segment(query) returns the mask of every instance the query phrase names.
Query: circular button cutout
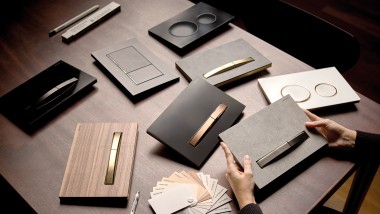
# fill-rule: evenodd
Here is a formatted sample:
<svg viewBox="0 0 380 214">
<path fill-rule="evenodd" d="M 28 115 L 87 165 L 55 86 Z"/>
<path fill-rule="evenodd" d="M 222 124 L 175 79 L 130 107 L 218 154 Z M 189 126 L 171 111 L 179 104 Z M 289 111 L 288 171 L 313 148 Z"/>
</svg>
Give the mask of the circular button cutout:
<svg viewBox="0 0 380 214">
<path fill-rule="evenodd" d="M 325 83 L 321 83 L 317 85 L 316 84 L 315 89 L 316 93 L 321 96 L 326 97 L 331 97 L 337 94 L 337 90 L 333 85 Z"/>
<path fill-rule="evenodd" d="M 294 101 L 298 103 L 303 102 L 309 99 L 311 95 L 310 91 L 304 87 L 299 85 L 290 85 L 283 87 L 281 90 L 281 95 L 284 96 L 288 95 L 289 94 L 294 100 Z"/>
<path fill-rule="evenodd" d="M 182 21 L 174 24 L 169 27 L 169 33 L 174 36 L 181 37 L 185 37 L 190 36 L 197 32 L 198 31 L 198 27 L 195 23 L 187 21 Z"/>
<path fill-rule="evenodd" d="M 216 16 L 213 14 L 209 13 L 205 13 L 200 15 L 199 15 L 196 20 L 197 20 L 198 23 L 203 24 L 210 24 L 216 21 Z"/>
</svg>

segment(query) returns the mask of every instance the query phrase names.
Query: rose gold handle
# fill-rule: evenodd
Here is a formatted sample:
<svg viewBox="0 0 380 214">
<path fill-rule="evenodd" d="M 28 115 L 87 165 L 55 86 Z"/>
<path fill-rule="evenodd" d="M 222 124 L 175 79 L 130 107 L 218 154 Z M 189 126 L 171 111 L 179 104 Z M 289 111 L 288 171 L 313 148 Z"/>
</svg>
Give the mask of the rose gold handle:
<svg viewBox="0 0 380 214">
<path fill-rule="evenodd" d="M 212 113 L 193 136 L 188 143 L 195 147 L 196 146 L 197 146 L 200 140 L 204 135 L 214 124 L 225 111 L 226 110 L 228 106 L 222 103 L 220 103 Z"/>
</svg>

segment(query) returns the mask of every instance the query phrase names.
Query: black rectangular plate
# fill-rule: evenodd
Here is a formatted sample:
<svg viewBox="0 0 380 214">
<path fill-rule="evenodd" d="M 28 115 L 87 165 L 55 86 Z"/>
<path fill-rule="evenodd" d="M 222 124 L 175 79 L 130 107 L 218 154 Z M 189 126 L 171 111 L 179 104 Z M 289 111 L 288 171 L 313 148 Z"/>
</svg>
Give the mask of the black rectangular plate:
<svg viewBox="0 0 380 214">
<path fill-rule="evenodd" d="M 34 130 L 44 122 L 46 122 L 46 119 L 59 109 L 67 104 L 83 91 L 98 82 L 96 78 L 61 60 L 51 66 L 33 77 L 15 88 L 0 98 L 1 112 L 9 119 L 17 125 L 28 131 Z M 75 80 L 65 88 L 58 90 L 62 84 L 70 80 Z M 46 102 L 40 101 L 45 97 Z"/>
<path fill-rule="evenodd" d="M 204 37 L 212 32 L 214 32 L 218 29 L 227 24 L 235 17 L 230 14 L 206 4 L 206 3 L 201 2 L 163 22 L 148 30 L 149 34 L 163 41 L 178 50 L 187 49 L 188 46 Z"/>
</svg>

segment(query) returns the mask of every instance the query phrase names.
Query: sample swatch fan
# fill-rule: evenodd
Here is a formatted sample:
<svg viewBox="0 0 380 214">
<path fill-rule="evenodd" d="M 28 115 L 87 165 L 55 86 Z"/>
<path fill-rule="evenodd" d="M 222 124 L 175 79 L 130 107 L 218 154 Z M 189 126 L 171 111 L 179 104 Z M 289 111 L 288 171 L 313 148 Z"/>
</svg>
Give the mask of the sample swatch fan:
<svg viewBox="0 0 380 214">
<path fill-rule="evenodd" d="M 206 214 L 227 213 L 232 211 L 229 203 L 232 199 L 227 194 L 227 189 L 218 184 L 218 180 L 212 178 L 208 175 L 201 172 L 197 173 L 192 171 L 184 171 L 178 172 L 176 171 L 168 177 L 164 177 L 159 181 L 157 183 L 150 194 L 151 199 L 147 200 L 157 214 L 170 213 L 195 214 Z"/>
</svg>

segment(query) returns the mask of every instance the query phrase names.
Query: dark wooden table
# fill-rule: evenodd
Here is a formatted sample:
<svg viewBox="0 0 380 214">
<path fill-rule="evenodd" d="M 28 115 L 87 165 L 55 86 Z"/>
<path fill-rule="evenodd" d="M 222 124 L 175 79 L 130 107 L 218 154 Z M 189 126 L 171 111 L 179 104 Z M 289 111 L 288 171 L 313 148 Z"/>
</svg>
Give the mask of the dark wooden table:
<svg viewBox="0 0 380 214">
<path fill-rule="evenodd" d="M 179 55 L 148 35 L 148 29 L 184 10 L 194 5 L 190 1 L 180 0 L 131 0 L 115 1 L 121 5 L 121 12 L 108 19 L 70 44 L 63 43 L 60 36 L 64 31 L 49 39 L 48 32 L 91 6 L 98 4 L 102 7 L 110 2 L 104 0 L 62 1 L 34 0 L 36 1 L 22 1 L 6 9 L 8 19 L 2 21 L 0 32 L 0 96 L 1 96 L 59 60 L 63 60 L 96 77 L 98 81 L 93 91 L 55 117 L 33 134 L 29 134 L 20 129 L 1 114 L 0 119 L 0 173 L 6 180 L 27 202 L 37 213 L 128 213 L 133 203 L 129 202 L 127 208 L 113 208 L 82 206 L 61 205 L 58 196 L 74 133 L 76 124 L 80 122 L 139 122 L 139 135 L 131 189 L 132 194 L 139 190 L 142 195 L 137 208 L 137 213 L 153 213 L 148 202 L 150 192 L 157 181 L 177 170 L 196 170 L 182 161 L 180 157 L 146 133 L 148 127 L 189 83 L 181 74 L 180 81 L 154 92 L 137 101 L 132 101 L 95 65 L 90 53 L 119 41 L 133 38 L 137 38 L 164 62 L 176 71 L 175 62 L 183 57 L 214 47 L 239 38 L 243 38 L 272 61 L 273 65 L 266 71 L 223 88 L 226 93 L 246 105 L 242 120 L 269 105 L 258 86 L 257 78 L 310 70 L 311 67 L 231 24 L 228 29 L 185 55 Z M 325 155 L 280 186 L 259 202 L 265 213 L 306 213 L 321 202 L 354 170 L 354 163 Z M 350 128 L 380 133 L 380 105 L 360 94 L 361 102 L 354 105 L 326 109 L 317 113 L 321 116 L 328 117 Z M 229 188 L 225 176 L 225 158 L 221 148 L 217 148 L 199 171 L 206 173 L 219 180 L 219 184 Z M 231 204 L 234 212 L 238 209 L 234 200 Z M 227 193 L 233 198 L 231 189 Z"/>
</svg>

